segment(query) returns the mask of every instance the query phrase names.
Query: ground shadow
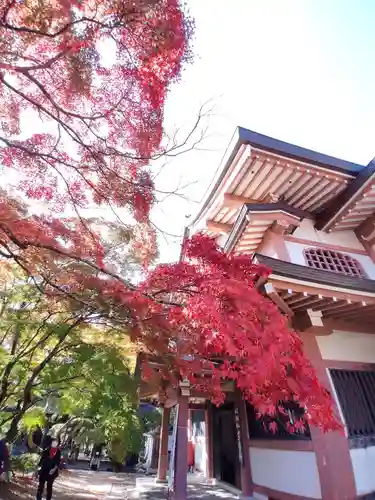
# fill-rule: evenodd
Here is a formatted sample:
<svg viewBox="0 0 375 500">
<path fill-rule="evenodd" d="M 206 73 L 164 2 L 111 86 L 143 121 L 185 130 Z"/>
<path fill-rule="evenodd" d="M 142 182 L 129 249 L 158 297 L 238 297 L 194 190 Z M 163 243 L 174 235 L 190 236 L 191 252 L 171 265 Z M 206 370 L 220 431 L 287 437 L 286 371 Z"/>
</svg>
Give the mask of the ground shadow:
<svg viewBox="0 0 375 500">
<path fill-rule="evenodd" d="M 237 497 L 227 491 L 215 486 L 198 483 L 196 484 L 190 484 L 188 487 L 188 500 L 209 500 L 232 499 L 236 499 Z M 139 498 L 142 500 L 168 500 L 168 491 L 166 487 L 158 486 L 160 487 L 153 486 L 150 490 L 142 493 Z"/>
<path fill-rule="evenodd" d="M 105 498 L 113 500 L 126 498 L 126 490 L 134 489 L 135 485 L 135 476 L 131 474 L 111 474 L 98 472 L 78 471 L 64 471 L 57 480 L 54 486 L 54 500 L 97 500 Z M 30 478 L 21 476 L 16 478 L 11 484 L 0 483 L 0 500 L 34 500 L 37 488 L 37 481 Z"/>
</svg>

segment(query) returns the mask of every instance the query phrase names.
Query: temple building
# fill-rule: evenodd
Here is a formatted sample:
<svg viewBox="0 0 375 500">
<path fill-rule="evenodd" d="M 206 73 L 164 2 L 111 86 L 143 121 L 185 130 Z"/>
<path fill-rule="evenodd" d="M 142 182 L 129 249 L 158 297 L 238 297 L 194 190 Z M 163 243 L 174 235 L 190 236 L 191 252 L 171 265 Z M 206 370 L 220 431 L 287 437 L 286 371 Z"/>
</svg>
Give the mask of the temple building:
<svg viewBox="0 0 375 500">
<path fill-rule="evenodd" d="M 345 432 L 324 433 L 312 426 L 303 433 L 291 434 L 285 428 L 286 419 L 292 420 L 299 409 L 292 405 L 286 408 L 288 417 L 280 415 L 277 432 L 272 434 L 256 417 L 254 410 L 232 383 L 225 384 L 226 402 L 217 408 L 183 382 L 179 391 L 162 391 L 142 383 L 141 398 L 159 398 L 164 410 L 159 449 L 158 480 L 166 480 L 168 467 L 168 427 L 171 408 L 178 407 L 175 448 L 172 453 L 173 499 L 186 500 L 188 438 L 194 443 L 194 468 L 211 480 L 239 493 L 243 498 L 263 500 L 295 500 L 300 499 L 347 500 L 375 498 L 375 161 L 363 166 L 293 145 L 238 127 L 196 217 L 186 229 L 186 236 L 203 231 L 217 238 L 224 251 L 248 253 L 254 261 L 268 266 L 273 270 L 267 281 L 259 283 L 259 291 L 268 296 L 288 318 L 303 340 L 305 352 L 313 364 L 321 381 L 333 394 L 337 412 L 345 425 Z M 156 366 L 163 361 L 151 360 Z"/>
</svg>

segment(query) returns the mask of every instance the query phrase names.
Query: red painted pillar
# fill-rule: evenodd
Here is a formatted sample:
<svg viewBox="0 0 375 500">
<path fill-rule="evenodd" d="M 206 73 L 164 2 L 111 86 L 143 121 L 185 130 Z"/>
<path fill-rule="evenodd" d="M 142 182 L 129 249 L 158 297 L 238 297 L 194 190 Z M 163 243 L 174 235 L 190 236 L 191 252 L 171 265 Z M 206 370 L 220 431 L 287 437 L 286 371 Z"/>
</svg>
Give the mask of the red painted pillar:
<svg viewBox="0 0 375 500">
<path fill-rule="evenodd" d="M 183 389 L 179 397 L 178 403 L 179 403 L 178 413 L 177 434 L 175 461 L 173 497 L 174 500 L 187 500 L 187 482 L 188 460 L 188 429 L 189 397 L 184 389 Z"/>
<path fill-rule="evenodd" d="M 324 433 L 318 428 L 310 426 L 310 431 L 316 457 L 320 480 L 322 496 L 322 500 L 353 500 L 357 498 L 355 482 L 348 441 L 345 435 L 341 431 Z M 305 353 L 313 365 L 320 381 L 328 390 L 332 390 L 327 372 L 317 341 L 316 337 L 313 332 L 301 332 L 299 335 L 303 341 Z"/>
<path fill-rule="evenodd" d="M 166 478 L 168 466 L 168 440 L 169 436 L 168 432 L 169 428 L 170 408 L 163 407 L 163 409 L 161 429 L 159 449 L 159 455 L 157 475 L 157 482 L 166 482 Z"/>
<path fill-rule="evenodd" d="M 211 406 L 208 401 L 208 405 L 205 411 L 205 437 L 206 459 L 206 476 L 209 480 L 213 479 L 213 452 L 212 429 L 212 417 Z"/>
<path fill-rule="evenodd" d="M 236 427 L 238 438 L 239 455 L 241 478 L 241 484 L 242 498 L 248 500 L 252 499 L 252 482 L 250 462 L 248 425 L 247 414 L 245 401 L 243 400 L 241 391 L 237 389 L 236 392 L 235 411 Z"/>
</svg>

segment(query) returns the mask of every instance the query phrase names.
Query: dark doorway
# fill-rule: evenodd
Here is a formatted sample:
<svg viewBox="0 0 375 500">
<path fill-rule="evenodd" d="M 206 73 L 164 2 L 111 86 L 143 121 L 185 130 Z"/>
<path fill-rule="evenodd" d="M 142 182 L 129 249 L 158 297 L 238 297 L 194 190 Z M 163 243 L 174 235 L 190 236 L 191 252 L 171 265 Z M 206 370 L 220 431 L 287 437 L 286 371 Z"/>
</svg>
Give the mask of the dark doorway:
<svg viewBox="0 0 375 500">
<path fill-rule="evenodd" d="M 233 403 L 228 403 L 218 407 L 212 406 L 213 440 L 213 450 L 214 474 L 216 479 L 227 483 L 240 489 L 240 473 L 238 451 L 237 437 L 235 424 L 234 407 Z"/>
</svg>

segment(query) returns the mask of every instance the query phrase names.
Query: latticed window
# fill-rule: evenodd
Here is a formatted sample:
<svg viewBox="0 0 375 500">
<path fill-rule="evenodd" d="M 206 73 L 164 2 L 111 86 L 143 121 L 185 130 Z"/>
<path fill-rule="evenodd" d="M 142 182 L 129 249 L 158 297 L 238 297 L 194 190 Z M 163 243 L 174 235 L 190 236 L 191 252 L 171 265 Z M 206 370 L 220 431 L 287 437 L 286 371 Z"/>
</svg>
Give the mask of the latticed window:
<svg viewBox="0 0 375 500">
<path fill-rule="evenodd" d="M 357 260 L 349 255 L 334 251 L 316 248 L 309 248 L 304 251 L 305 256 L 308 266 L 317 269 L 325 270 L 356 277 L 365 277 L 365 274 Z"/>
<path fill-rule="evenodd" d="M 349 438 L 371 437 L 375 437 L 375 401 L 374 397 L 375 391 L 375 371 L 366 371 L 335 369 L 330 370 L 331 377 L 346 424 Z"/>
</svg>

